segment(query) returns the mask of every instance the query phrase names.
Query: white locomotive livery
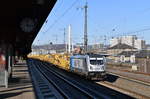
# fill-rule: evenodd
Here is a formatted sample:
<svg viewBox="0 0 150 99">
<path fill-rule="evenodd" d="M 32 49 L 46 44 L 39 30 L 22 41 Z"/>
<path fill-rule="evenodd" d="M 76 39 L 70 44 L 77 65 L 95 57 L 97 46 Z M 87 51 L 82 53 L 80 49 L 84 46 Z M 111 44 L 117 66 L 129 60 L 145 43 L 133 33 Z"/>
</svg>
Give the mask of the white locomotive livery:
<svg viewBox="0 0 150 99">
<path fill-rule="evenodd" d="M 105 78 L 105 65 L 106 67 L 105 62 L 105 57 L 101 55 L 94 54 L 91 54 L 87 55 L 75 55 L 70 57 L 70 70 L 81 75 L 85 75 L 87 79 L 88 78 L 91 79 L 95 79 L 97 80 Z"/>
</svg>

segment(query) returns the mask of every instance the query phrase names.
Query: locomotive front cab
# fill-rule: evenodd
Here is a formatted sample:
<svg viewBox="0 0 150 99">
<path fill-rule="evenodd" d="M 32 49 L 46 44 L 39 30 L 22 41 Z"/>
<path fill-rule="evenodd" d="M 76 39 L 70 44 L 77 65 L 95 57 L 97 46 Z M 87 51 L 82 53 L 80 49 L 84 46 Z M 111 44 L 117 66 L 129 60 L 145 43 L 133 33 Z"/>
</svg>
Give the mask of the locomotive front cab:
<svg viewBox="0 0 150 99">
<path fill-rule="evenodd" d="M 89 56 L 89 60 L 88 58 L 89 62 L 88 69 L 88 75 L 92 80 L 96 79 L 94 80 L 102 80 L 105 76 L 105 57 L 101 56 L 91 56 L 93 57 Z"/>
<path fill-rule="evenodd" d="M 70 70 L 81 75 L 84 75 L 88 78 L 92 80 L 98 80 L 104 77 L 102 76 L 105 76 L 105 61 L 104 57 L 95 56 L 87 55 L 73 55 L 75 56 L 71 56 L 70 59 Z"/>
<path fill-rule="evenodd" d="M 91 71 L 96 72 L 96 71 L 99 72 L 104 72 L 105 70 L 105 61 L 104 57 L 100 58 L 95 58 L 97 57 L 93 58 L 90 58 L 89 56 L 89 71 L 93 72 Z"/>
</svg>

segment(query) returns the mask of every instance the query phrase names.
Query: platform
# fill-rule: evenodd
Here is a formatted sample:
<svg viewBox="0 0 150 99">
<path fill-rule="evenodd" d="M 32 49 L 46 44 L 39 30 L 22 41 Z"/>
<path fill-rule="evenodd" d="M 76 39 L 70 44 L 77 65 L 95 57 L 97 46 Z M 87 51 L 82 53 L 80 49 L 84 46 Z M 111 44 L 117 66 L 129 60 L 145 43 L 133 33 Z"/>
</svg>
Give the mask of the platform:
<svg viewBox="0 0 150 99">
<path fill-rule="evenodd" d="M 28 67 L 25 62 L 20 62 L 22 63 L 19 63 L 13 66 L 13 71 L 12 78 L 13 79 L 9 80 L 9 83 L 8 88 L 0 87 L 0 99 L 35 99 L 35 96 L 33 88 L 29 74 L 28 69 Z"/>
</svg>

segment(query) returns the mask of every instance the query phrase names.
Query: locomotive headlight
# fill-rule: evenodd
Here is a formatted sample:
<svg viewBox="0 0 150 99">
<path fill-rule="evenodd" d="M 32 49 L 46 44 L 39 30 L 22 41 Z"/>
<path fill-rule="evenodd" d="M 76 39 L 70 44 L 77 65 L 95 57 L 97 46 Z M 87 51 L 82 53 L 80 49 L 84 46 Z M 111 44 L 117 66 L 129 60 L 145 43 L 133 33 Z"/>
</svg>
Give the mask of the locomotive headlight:
<svg viewBox="0 0 150 99">
<path fill-rule="evenodd" d="M 93 70 L 93 68 L 94 67 L 90 66 L 90 69 Z"/>
</svg>

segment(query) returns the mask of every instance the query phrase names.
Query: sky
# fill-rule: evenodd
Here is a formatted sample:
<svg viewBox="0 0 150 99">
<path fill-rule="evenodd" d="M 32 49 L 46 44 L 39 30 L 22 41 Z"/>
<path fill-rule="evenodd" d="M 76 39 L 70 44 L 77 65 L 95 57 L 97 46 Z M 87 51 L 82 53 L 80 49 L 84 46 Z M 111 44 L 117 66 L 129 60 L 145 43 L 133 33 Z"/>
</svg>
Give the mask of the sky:
<svg viewBox="0 0 150 99">
<path fill-rule="evenodd" d="M 88 44 L 103 43 L 104 43 L 106 38 L 106 40 L 109 45 L 109 40 L 113 37 L 123 36 L 128 35 L 137 35 L 138 38 L 146 40 L 146 43 L 149 44 L 150 42 L 150 8 L 149 3 L 150 5 L 150 0 L 87 0 L 88 4 Z M 50 13 L 42 27 L 39 32 L 33 43 L 35 45 L 49 44 L 51 42 L 54 44 L 59 44 L 64 42 L 64 27 L 66 30 L 66 35 L 68 32 L 68 26 L 71 25 L 71 27 L 72 39 L 74 44 L 79 43 L 83 43 L 84 29 L 84 10 L 83 8 L 85 4 L 86 0 L 57 0 L 57 1 L 54 7 Z"/>
</svg>

